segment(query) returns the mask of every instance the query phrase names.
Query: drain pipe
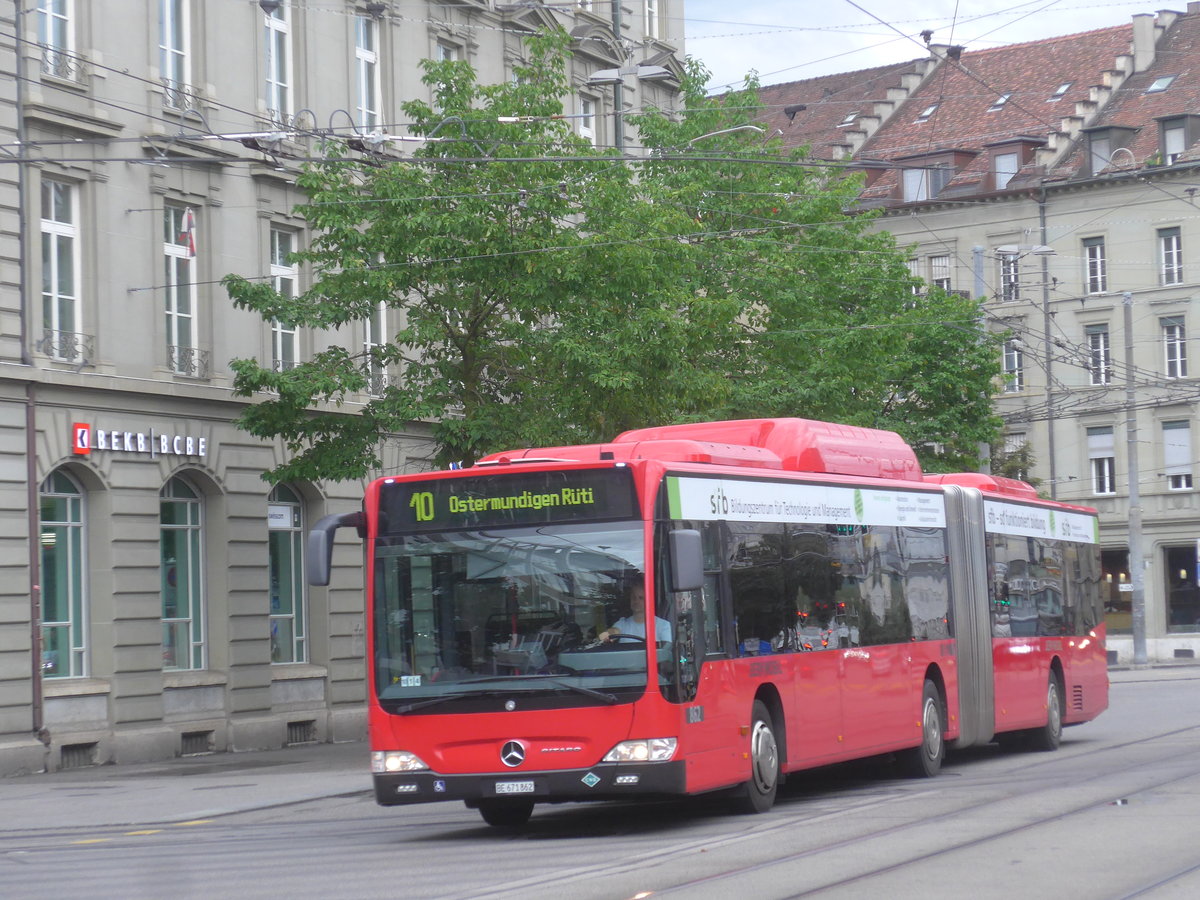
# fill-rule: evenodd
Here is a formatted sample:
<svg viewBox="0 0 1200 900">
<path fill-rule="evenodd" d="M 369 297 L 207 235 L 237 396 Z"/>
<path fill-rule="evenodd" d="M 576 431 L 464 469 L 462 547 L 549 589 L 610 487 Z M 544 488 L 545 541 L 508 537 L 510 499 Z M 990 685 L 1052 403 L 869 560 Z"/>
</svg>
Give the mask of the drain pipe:
<svg viewBox="0 0 1200 900">
<path fill-rule="evenodd" d="M 31 378 L 25 389 L 25 440 L 29 550 L 28 566 L 30 590 L 31 732 L 48 748 L 50 739 L 44 720 L 43 678 L 42 661 L 39 493 L 36 453 L 36 384 Z M 21 362 L 32 373 L 33 360 L 30 350 L 30 330 L 27 285 L 28 258 L 27 221 L 28 178 L 25 165 L 17 164 L 18 222 L 18 262 L 17 273 L 19 304 L 19 323 Z M 26 151 L 26 131 L 24 117 L 25 82 L 18 78 L 15 95 L 17 152 L 23 155 Z M 16 71 L 21 72 L 26 67 L 22 46 L 24 23 L 23 3 L 18 0 L 14 5 L 14 41 L 13 48 Z"/>
</svg>

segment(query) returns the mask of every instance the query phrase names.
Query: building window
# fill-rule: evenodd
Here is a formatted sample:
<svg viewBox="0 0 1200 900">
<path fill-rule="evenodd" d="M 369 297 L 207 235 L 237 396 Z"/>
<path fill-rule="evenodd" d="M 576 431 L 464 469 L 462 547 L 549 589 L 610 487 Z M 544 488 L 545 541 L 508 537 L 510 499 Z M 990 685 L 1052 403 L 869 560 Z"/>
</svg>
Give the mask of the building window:
<svg viewBox="0 0 1200 900">
<path fill-rule="evenodd" d="M 42 46 L 42 73 L 66 79 L 74 79 L 77 73 L 77 67 L 73 58 L 74 38 L 72 0 L 38 0 L 38 16 L 39 42 Z"/>
<path fill-rule="evenodd" d="M 1115 458 L 1113 428 L 1107 425 L 1106 427 L 1087 428 L 1087 445 L 1092 481 L 1092 494 L 1101 495 L 1115 494 Z"/>
<path fill-rule="evenodd" d="M 1070 88 L 1073 82 L 1067 82 L 1060 84 L 1053 94 L 1049 97 L 1047 102 L 1054 102 L 1060 100 L 1067 92 Z"/>
<path fill-rule="evenodd" d="M 1105 385 L 1110 383 L 1112 378 L 1111 346 L 1108 325 L 1090 325 L 1085 328 L 1089 350 L 1089 361 L 1090 383 L 1094 385 Z"/>
<path fill-rule="evenodd" d="M 936 197 L 950 179 L 953 170 L 947 166 L 936 166 L 929 168 L 915 168 L 905 169 L 903 173 L 903 182 L 904 200 L 910 202 L 926 200 Z"/>
<path fill-rule="evenodd" d="M 1153 93 L 1165 91 L 1171 86 L 1177 75 L 1160 76 L 1146 89 L 1145 93 Z"/>
<path fill-rule="evenodd" d="M 1158 236 L 1160 255 L 1160 279 L 1162 285 L 1174 285 L 1183 283 L 1183 263 L 1181 239 L 1181 231 L 1179 227 L 1158 229 Z"/>
<path fill-rule="evenodd" d="M 163 256 L 165 269 L 164 286 L 166 336 L 169 366 L 176 374 L 198 377 L 207 377 L 207 365 L 198 349 L 196 313 L 196 287 L 194 275 L 196 249 L 195 242 L 195 214 L 192 209 L 167 204 L 164 208 Z"/>
<path fill-rule="evenodd" d="M 439 41 L 436 46 L 435 60 L 440 62 L 455 61 L 459 59 L 459 47 Z"/>
<path fill-rule="evenodd" d="M 842 120 L 836 127 L 845 127 L 854 123 L 859 115 L 859 111 L 855 110 L 847 113 Z"/>
<path fill-rule="evenodd" d="M 1011 92 L 1007 92 L 996 98 L 988 109 L 988 111 L 998 111 L 1004 108 L 1009 99 L 1011 98 L 1012 94 Z"/>
<path fill-rule="evenodd" d="M 41 183 L 42 300 L 43 308 L 43 349 L 54 358 L 77 363 L 80 352 L 77 336 L 79 330 L 79 297 L 78 293 L 79 249 L 75 187 L 63 183 L 45 179 Z"/>
<path fill-rule="evenodd" d="M 577 120 L 578 124 L 578 133 L 594 147 L 596 144 L 596 132 L 595 127 L 596 105 L 595 100 L 587 97 L 579 96 L 578 101 L 579 116 Z"/>
<path fill-rule="evenodd" d="M 270 234 L 270 271 L 274 289 L 285 297 L 295 297 L 298 272 L 298 267 L 290 258 L 294 251 L 295 233 L 283 229 L 272 228 Z M 271 320 L 273 369 L 278 372 L 294 368 L 297 364 L 297 332 L 294 325 L 275 319 Z"/>
<path fill-rule="evenodd" d="M 1112 152 L 1111 138 L 1092 135 L 1089 139 L 1089 153 L 1090 171 L 1092 175 L 1097 175 L 1109 165 Z"/>
<path fill-rule="evenodd" d="M 1005 302 L 1012 302 L 1020 299 L 1020 255 L 1016 253 L 1003 253 L 998 256 L 1000 268 L 1000 292 L 1001 300 Z"/>
<path fill-rule="evenodd" d="M 1104 239 L 1098 237 L 1084 239 L 1083 246 L 1086 267 L 1085 274 L 1086 293 L 1091 294 L 1103 293 L 1107 291 L 1107 271 Z"/>
<path fill-rule="evenodd" d="M 1177 120 L 1175 121 L 1162 123 L 1162 147 L 1163 159 L 1166 164 L 1175 164 L 1185 151 L 1187 146 L 1187 130 L 1183 121 Z"/>
<path fill-rule="evenodd" d="M 1004 435 L 1003 451 L 1006 458 L 1011 460 L 1019 454 L 1023 454 L 1025 459 L 1028 459 L 1027 435 L 1023 432 L 1012 432 Z M 1029 477 L 1028 469 L 1022 466 L 1013 470 L 1012 477 L 1027 481 Z"/>
<path fill-rule="evenodd" d="M 923 290 L 924 282 L 920 259 L 916 258 L 911 258 L 906 261 L 906 265 L 912 280 L 909 284 L 910 292 L 914 295 L 921 295 Z"/>
<path fill-rule="evenodd" d="M 935 103 L 924 108 L 915 120 L 915 123 L 923 123 L 928 121 L 936 111 L 939 104 Z"/>
<path fill-rule="evenodd" d="M 272 663 L 297 663 L 307 661 L 307 620 L 303 570 L 303 520 L 301 499 L 294 491 L 283 485 L 277 485 L 270 493 L 268 499 L 268 533 L 270 604 L 270 643 Z"/>
<path fill-rule="evenodd" d="M 929 258 L 931 284 L 936 288 L 946 291 L 951 291 L 952 275 L 951 257 L 947 255 L 937 255 Z"/>
<path fill-rule="evenodd" d="M 69 475 L 56 470 L 40 486 L 41 654 L 42 676 L 50 678 L 87 676 L 87 647 L 85 541 L 82 492 Z"/>
<path fill-rule="evenodd" d="M 648 37 L 655 39 L 660 38 L 659 0 L 644 0 L 645 28 L 645 32 Z"/>
<path fill-rule="evenodd" d="M 992 159 L 993 167 L 994 189 L 999 190 L 1006 188 L 1009 182 L 1019 169 L 1019 156 L 1017 152 L 995 154 Z"/>
<path fill-rule="evenodd" d="M 379 102 L 380 90 L 379 56 L 377 43 L 378 39 L 378 23 L 370 16 L 355 16 L 356 45 L 355 49 L 357 92 L 357 112 L 359 125 L 367 129 L 378 129 L 380 122 Z"/>
<path fill-rule="evenodd" d="M 1187 376 L 1187 361 L 1186 340 L 1183 317 L 1168 317 L 1160 320 L 1164 352 L 1164 371 L 1167 378 L 1182 378 Z"/>
<path fill-rule="evenodd" d="M 389 384 L 386 365 L 379 355 L 380 350 L 389 342 L 386 328 L 387 308 L 386 303 L 380 302 L 369 317 L 364 322 L 364 355 L 368 380 L 368 392 L 373 396 L 382 396 Z"/>
<path fill-rule="evenodd" d="M 1190 436 L 1190 423 L 1186 421 L 1163 422 L 1164 467 L 1169 491 L 1191 490 L 1193 486 L 1192 465 L 1192 454 Z"/>
<path fill-rule="evenodd" d="M 266 105 L 268 113 L 275 121 L 284 122 L 291 110 L 291 60 L 292 52 L 288 0 L 264 13 L 265 58 L 266 62 Z"/>
<path fill-rule="evenodd" d="M 1023 371 L 1023 348 L 1020 340 L 1014 338 L 1006 341 L 1004 347 L 1003 367 L 1005 380 L 1003 389 L 1005 393 L 1015 393 L 1024 390 Z"/>
<path fill-rule="evenodd" d="M 203 669 L 205 664 L 204 621 L 204 590 L 202 574 L 202 510 L 199 495 L 182 478 L 174 477 L 160 491 L 160 544 L 163 635 L 163 665 L 165 669 Z"/>
<path fill-rule="evenodd" d="M 190 107 L 188 86 L 190 81 L 188 53 L 189 32 L 188 27 L 188 0 L 160 0 L 160 55 L 159 59 L 160 75 L 165 90 L 164 101 L 166 106 L 177 109 L 185 109 Z"/>
</svg>

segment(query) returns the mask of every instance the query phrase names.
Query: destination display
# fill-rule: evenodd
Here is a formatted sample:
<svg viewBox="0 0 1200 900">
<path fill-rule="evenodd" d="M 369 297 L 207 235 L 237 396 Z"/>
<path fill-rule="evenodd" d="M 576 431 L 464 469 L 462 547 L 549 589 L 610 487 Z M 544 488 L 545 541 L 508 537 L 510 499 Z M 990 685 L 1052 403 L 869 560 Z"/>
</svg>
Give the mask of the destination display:
<svg viewBox="0 0 1200 900">
<path fill-rule="evenodd" d="M 987 532 L 1005 534 L 1016 536 L 1063 540 L 1085 543 L 1099 543 L 1098 517 L 1069 511 L 984 500 L 985 528 Z"/>
<path fill-rule="evenodd" d="M 669 514 L 672 519 L 697 521 L 714 520 L 761 522 L 826 523 L 841 525 L 863 525 L 930 527 L 944 527 L 946 523 L 944 502 L 941 493 L 844 487 L 773 481 L 697 478 L 669 476 L 666 481 Z"/>
<path fill-rule="evenodd" d="M 440 530 L 636 518 L 638 511 L 631 473 L 624 468 L 541 472 L 523 472 L 383 484 L 380 495 L 380 533 L 398 533 L 416 530 Z"/>
</svg>

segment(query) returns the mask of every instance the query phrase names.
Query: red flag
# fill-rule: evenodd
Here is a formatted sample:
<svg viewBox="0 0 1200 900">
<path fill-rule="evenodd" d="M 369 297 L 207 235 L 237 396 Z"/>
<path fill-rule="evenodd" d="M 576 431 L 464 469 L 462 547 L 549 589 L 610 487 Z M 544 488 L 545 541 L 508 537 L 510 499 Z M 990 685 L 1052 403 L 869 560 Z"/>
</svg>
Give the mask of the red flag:
<svg viewBox="0 0 1200 900">
<path fill-rule="evenodd" d="M 187 258 L 194 259 L 196 255 L 195 217 L 192 208 L 188 207 L 184 212 L 181 231 L 179 238 L 179 242 L 188 248 Z"/>
</svg>

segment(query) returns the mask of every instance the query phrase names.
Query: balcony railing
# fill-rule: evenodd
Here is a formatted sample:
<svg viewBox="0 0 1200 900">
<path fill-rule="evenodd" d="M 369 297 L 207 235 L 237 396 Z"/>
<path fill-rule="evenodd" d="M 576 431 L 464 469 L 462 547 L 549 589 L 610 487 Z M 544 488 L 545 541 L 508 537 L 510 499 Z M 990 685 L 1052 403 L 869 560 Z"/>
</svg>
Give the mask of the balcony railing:
<svg viewBox="0 0 1200 900">
<path fill-rule="evenodd" d="M 385 372 L 370 372 L 368 375 L 368 395 L 375 397 L 382 397 L 386 392 L 387 388 L 393 385 L 394 381 L 391 375 Z"/>
<path fill-rule="evenodd" d="M 42 47 L 41 69 L 42 73 L 53 77 L 78 84 L 83 84 L 89 73 L 87 65 L 77 57 L 52 47 Z"/>
<path fill-rule="evenodd" d="M 299 365 L 299 361 L 293 359 L 289 360 L 277 359 L 272 359 L 272 370 L 276 372 L 284 372 L 295 368 Z"/>
<path fill-rule="evenodd" d="M 94 358 L 94 335 L 45 329 L 41 340 L 37 342 L 37 350 L 55 360 L 70 363 L 80 367 L 90 365 Z"/>
<path fill-rule="evenodd" d="M 195 88 L 172 79 L 162 78 L 161 82 L 163 89 L 163 106 L 167 109 L 182 112 L 199 109 L 200 97 Z"/>
<path fill-rule="evenodd" d="M 208 379 L 210 374 L 210 352 L 199 348 L 168 345 L 168 366 L 175 374 L 198 379 Z"/>
</svg>

